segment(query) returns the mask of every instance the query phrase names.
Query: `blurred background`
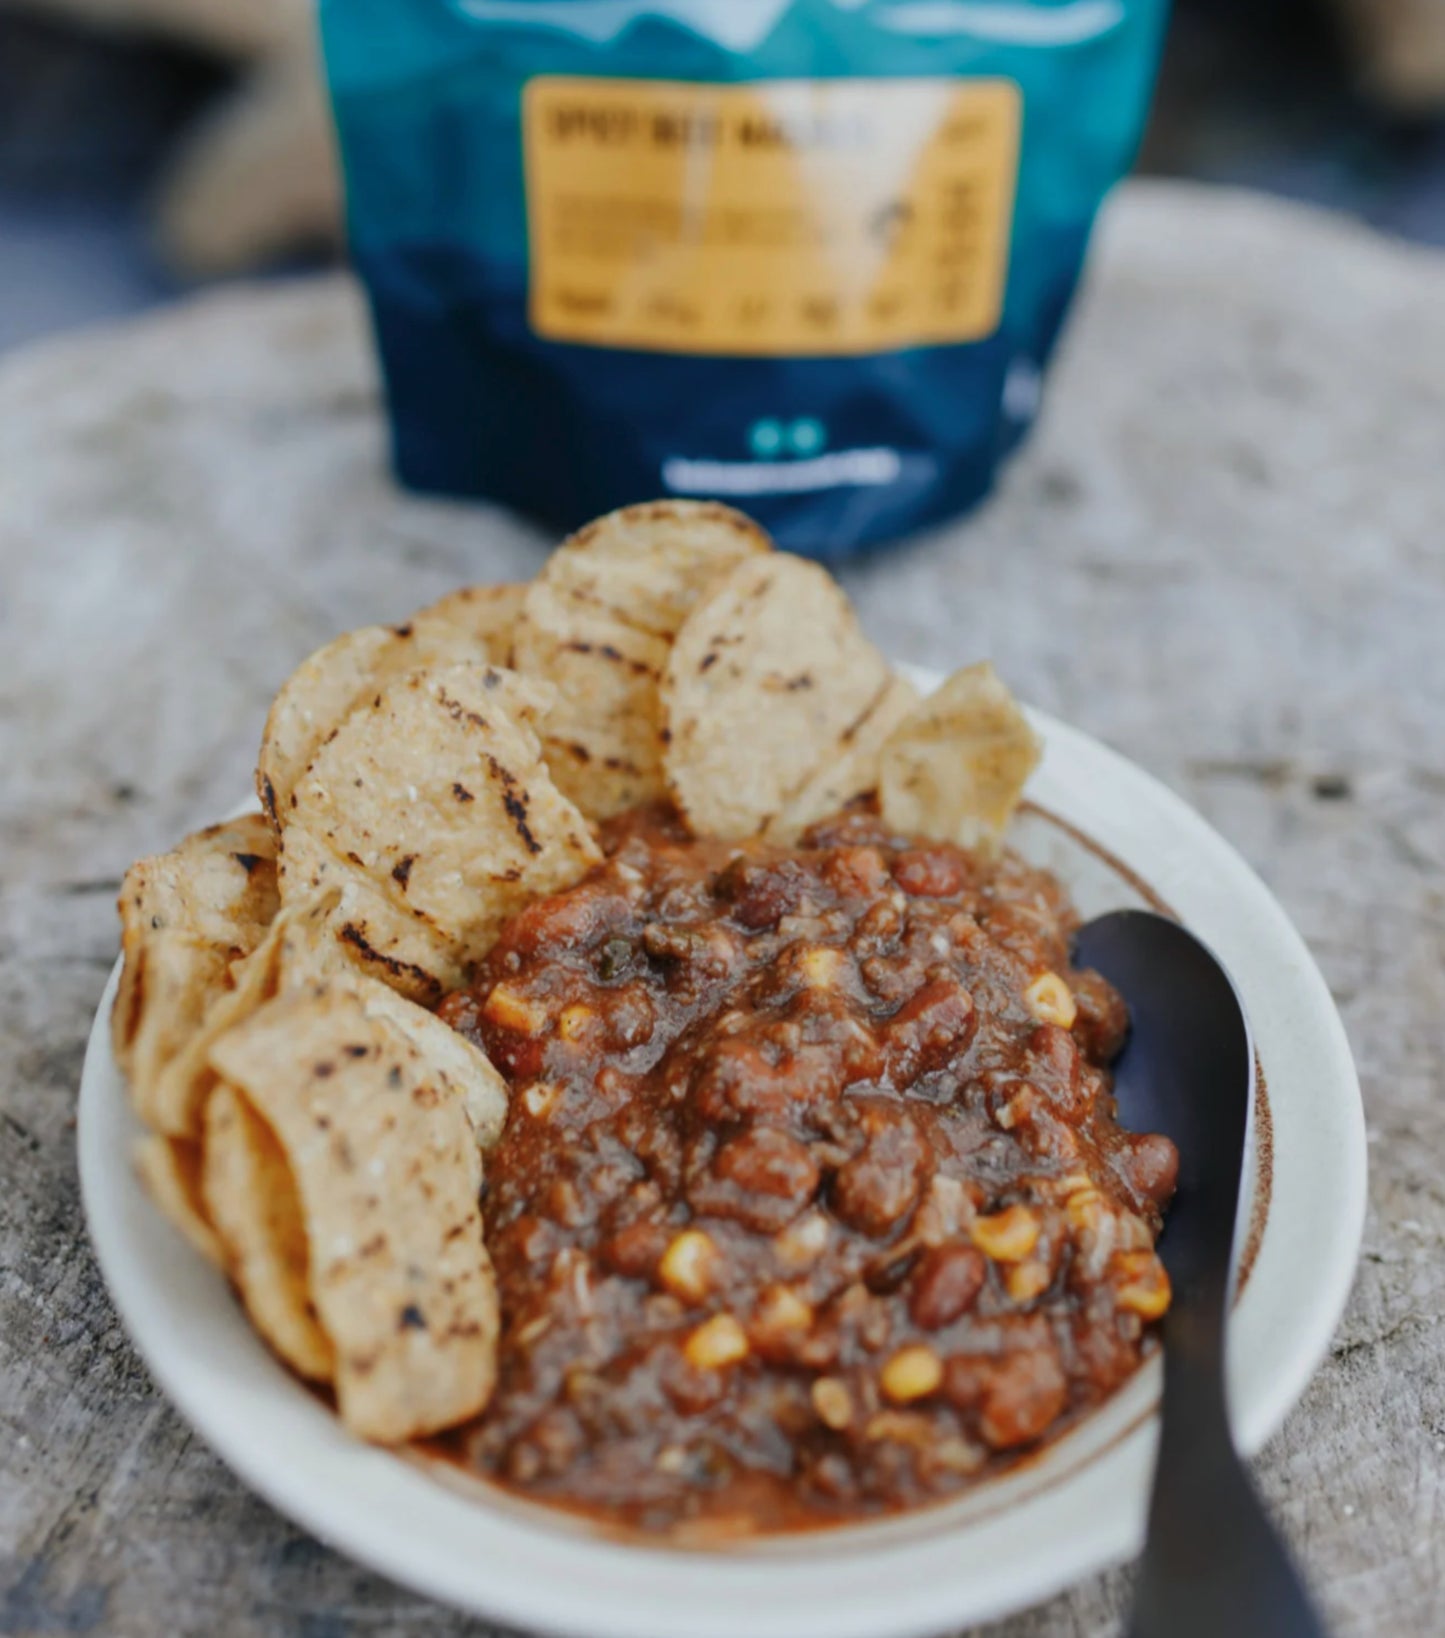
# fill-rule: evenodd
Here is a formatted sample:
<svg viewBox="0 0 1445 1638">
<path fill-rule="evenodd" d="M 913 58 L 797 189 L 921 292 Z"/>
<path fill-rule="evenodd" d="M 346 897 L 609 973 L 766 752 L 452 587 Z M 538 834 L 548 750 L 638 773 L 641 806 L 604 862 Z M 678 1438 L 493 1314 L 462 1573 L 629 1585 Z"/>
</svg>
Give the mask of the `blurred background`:
<svg viewBox="0 0 1445 1638">
<path fill-rule="evenodd" d="M 309 0 L 0 0 L 0 353 L 41 335 L 151 306 L 206 281 L 261 271 L 271 276 L 326 264 L 336 257 L 336 180 L 310 40 Z M 1445 0 L 1177 0 L 1160 86 L 1140 165 L 1147 172 L 1247 185 L 1344 209 L 1390 232 L 1445 245 Z"/>
</svg>

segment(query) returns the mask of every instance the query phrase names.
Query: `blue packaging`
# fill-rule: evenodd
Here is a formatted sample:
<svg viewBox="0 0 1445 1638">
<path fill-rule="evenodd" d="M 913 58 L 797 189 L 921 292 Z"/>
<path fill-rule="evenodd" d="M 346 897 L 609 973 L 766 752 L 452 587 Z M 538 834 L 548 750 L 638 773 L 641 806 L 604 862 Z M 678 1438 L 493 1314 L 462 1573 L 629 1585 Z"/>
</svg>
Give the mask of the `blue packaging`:
<svg viewBox="0 0 1445 1638">
<path fill-rule="evenodd" d="M 565 530 L 621 504 L 667 495 L 710 495 L 744 507 L 790 549 L 831 559 L 959 513 L 979 499 L 1036 414 L 1044 370 L 1070 304 L 1100 199 L 1131 162 L 1142 129 L 1163 30 L 1166 0 L 320 0 L 322 35 L 345 172 L 352 257 L 368 293 L 387 386 L 396 471 L 413 488 L 500 500 Z"/>
</svg>

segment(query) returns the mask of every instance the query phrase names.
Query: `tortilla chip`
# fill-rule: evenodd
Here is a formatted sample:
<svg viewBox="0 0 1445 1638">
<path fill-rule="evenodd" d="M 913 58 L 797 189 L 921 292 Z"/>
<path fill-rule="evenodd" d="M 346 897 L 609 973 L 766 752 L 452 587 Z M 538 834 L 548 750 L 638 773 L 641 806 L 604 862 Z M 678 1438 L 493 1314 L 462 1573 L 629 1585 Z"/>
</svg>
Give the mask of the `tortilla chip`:
<svg viewBox="0 0 1445 1638">
<path fill-rule="evenodd" d="M 741 514 L 715 503 L 660 502 L 622 509 L 587 526 L 558 549 L 528 591 L 515 635 L 515 663 L 525 674 L 545 677 L 556 686 L 559 700 L 544 726 L 545 753 L 557 786 L 586 813 L 598 819 L 664 795 L 662 721 L 659 687 L 672 639 L 703 592 L 739 561 L 772 550 L 767 536 Z"/>
<path fill-rule="evenodd" d="M 525 587 L 468 587 L 418 613 L 401 626 L 366 626 L 343 634 L 303 661 L 277 694 L 266 720 L 255 778 L 262 807 L 278 825 L 286 823 L 294 787 L 313 757 L 349 714 L 393 680 L 422 667 L 469 662 L 486 663 L 493 659 L 493 641 L 510 652 L 511 639 L 500 635 L 504 623 L 509 630 Z"/>
<path fill-rule="evenodd" d="M 698 605 L 678 632 L 661 689 L 667 730 L 666 774 L 672 798 L 695 833 L 730 839 L 756 836 L 823 767 L 833 764 L 892 679 L 884 658 L 863 634 L 846 596 L 821 566 L 777 553 L 740 562 Z"/>
<path fill-rule="evenodd" d="M 906 678 L 894 676 L 866 717 L 849 732 L 837 757 L 822 765 L 775 817 L 767 822 L 763 834 L 769 841 L 792 844 L 810 826 L 839 812 L 854 799 L 877 790 L 881 749 L 892 732 L 919 702 L 919 692 Z"/>
<path fill-rule="evenodd" d="M 129 1078 L 134 1104 L 142 1119 L 154 1124 L 153 1096 L 161 1074 L 198 1028 L 213 999 L 227 987 L 231 964 L 256 948 L 277 908 L 277 892 L 274 837 L 260 815 L 250 815 L 195 833 L 169 854 L 137 861 L 125 875 L 118 903 L 122 927 L 123 970 L 112 1015 L 112 1037 L 117 1062 Z"/>
<path fill-rule="evenodd" d="M 899 833 L 926 835 L 989 855 L 996 851 L 1026 782 L 1042 756 L 1042 744 L 1017 703 L 988 662 L 958 670 L 903 721 L 887 739 L 880 761 L 880 799 L 884 820 Z"/>
<path fill-rule="evenodd" d="M 399 1030 L 431 1066 L 443 1088 L 459 1100 L 466 1111 L 479 1149 L 485 1154 L 499 1141 L 506 1118 L 509 1094 L 507 1083 L 482 1049 L 433 1014 L 352 966 L 346 947 L 336 938 L 330 898 L 321 898 L 282 911 L 276 922 L 281 934 L 275 993 L 290 995 L 340 988 L 351 990 L 361 1001 L 369 1017 L 380 1019 Z"/>
<path fill-rule="evenodd" d="M 400 996 L 376 980 L 353 974 L 342 982 L 355 989 L 368 1018 L 387 1023 L 405 1037 L 443 1089 L 463 1106 L 478 1149 L 484 1154 L 494 1148 L 502 1135 L 508 1110 L 509 1086 L 482 1049 L 433 1014 Z"/>
<path fill-rule="evenodd" d="M 557 701 L 544 726 L 544 750 L 549 770 L 559 790 L 591 818 L 602 818 L 661 796 L 663 789 L 658 689 L 670 646 L 664 639 L 632 629 L 605 612 L 570 606 L 540 582 L 529 592 L 526 613 L 518 628 L 514 654 L 524 674 L 545 677 L 557 689 Z"/>
<path fill-rule="evenodd" d="M 494 1386 L 499 1321 L 495 1283 L 483 1242 L 479 1206 L 481 1164 L 462 1103 L 443 1090 L 433 1069 L 404 1035 L 351 992 L 337 988 L 275 1000 L 215 1045 L 211 1061 L 223 1081 L 240 1089 L 271 1128 L 289 1164 L 307 1233 L 311 1298 L 335 1350 L 335 1385 L 342 1418 L 360 1436 L 389 1444 L 441 1429 L 480 1411 Z"/>
<path fill-rule="evenodd" d="M 261 943 L 247 956 L 232 965 L 221 988 L 213 996 L 200 1023 L 145 1091 L 143 1114 L 151 1126 L 176 1137 L 200 1139 L 206 1098 L 216 1081 L 207 1061 L 212 1043 L 281 990 L 352 970 L 337 942 L 330 918 L 338 893 L 286 906 L 278 912 Z"/>
<path fill-rule="evenodd" d="M 715 501 L 661 501 L 627 506 L 586 524 L 552 553 L 538 581 L 566 602 L 608 613 L 631 628 L 670 640 L 705 591 L 723 574 L 747 558 L 773 551 L 773 542 L 759 526 L 739 511 Z"/>
<path fill-rule="evenodd" d="M 330 1381 L 334 1366 L 334 1350 L 319 1322 L 310 1294 L 308 1243 L 299 1199 L 287 1159 L 271 1130 L 237 1089 L 223 1082 L 215 1087 L 206 1104 L 203 1181 L 204 1199 L 224 1249 L 226 1265 L 255 1327 L 282 1358 L 307 1379 Z"/>
<path fill-rule="evenodd" d="M 138 1140 L 134 1150 L 135 1171 L 154 1204 L 204 1258 L 219 1268 L 224 1266 L 223 1249 L 208 1216 L 202 1193 L 202 1153 L 200 1145 L 152 1134 Z"/>
<path fill-rule="evenodd" d="M 341 894 L 337 890 L 283 907 L 260 946 L 231 970 L 232 986 L 216 996 L 199 1028 L 160 1075 L 147 1111 L 158 1130 L 198 1140 L 203 1134 L 206 1101 L 218 1080 L 209 1060 L 214 1043 L 275 996 L 338 985 L 353 989 L 371 1014 L 385 1018 L 403 1032 L 432 1064 L 440 1080 L 465 1104 L 480 1149 L 494 1147 L 506 1119 L 507 1084 L 481 1049 L 428 1012 L 356 969 L 337 937 L 333 913 Z"/>
<path fill-rule="evenodd" d="M 572 884 L 601 857 L 583 817 L 555 788 L 543 764 L 535 724 L 547 704 L 547 694 L 513 672 L 474 663 L 406 674 L 356 710 L 322 747 L 293 794 L 281 854 L 281 893 L 285 904 L 339 889 L 331 923 L 355 965 L 412 999 L 432 1004 L 465 980 L 472 965 L 490 949 L 505 921 L 529 901 Z"/>
<path fill-rule="evenodd" d="M 460 629 L 478 642 L 485 651 L 478 657 L 498 666 L 511 666 L 514 631 L 528 587 L 525 583 L 498 583 L 462 587 L 413 614 L 408 622 L 425 640 L 431 631 L 452 628 Z"/>
</svg>

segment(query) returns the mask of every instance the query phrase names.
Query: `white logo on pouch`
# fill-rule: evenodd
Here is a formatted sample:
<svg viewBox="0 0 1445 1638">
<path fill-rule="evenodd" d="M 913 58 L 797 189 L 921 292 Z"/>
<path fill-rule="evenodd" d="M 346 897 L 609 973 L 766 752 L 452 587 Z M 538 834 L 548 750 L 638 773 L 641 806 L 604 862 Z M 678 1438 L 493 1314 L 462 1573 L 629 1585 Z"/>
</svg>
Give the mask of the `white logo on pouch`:
<svg viewBox="0 0 1445 1638">
<path fill-rule="evenodd" d="M 814 458 L 782 461 L 740 462 L 672 457 L 663 462 L 662 477 L 668 492 L 683 495 L 722 495 L 739 496 L 816 491 L 844 487 L 879 487 L 897 482 L 904 464 L 898 450 L 887 447 L 873 447 L 830 452 Z"/>
</svg>

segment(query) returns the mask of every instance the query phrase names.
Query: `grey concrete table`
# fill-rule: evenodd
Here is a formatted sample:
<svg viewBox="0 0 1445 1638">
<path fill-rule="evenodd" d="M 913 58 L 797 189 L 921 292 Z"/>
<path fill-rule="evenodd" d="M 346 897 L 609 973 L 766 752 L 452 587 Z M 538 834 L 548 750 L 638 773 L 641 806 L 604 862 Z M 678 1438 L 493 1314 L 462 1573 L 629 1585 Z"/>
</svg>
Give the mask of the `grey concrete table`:
<svg viewBox="0 0 1445 1638">
<path fill-rule="evenodd" d="M 1024 694 L 1112 742 L 1187 794 L 1266 876 L 1317 952 L 1347 1022 L 1368 1097 L 1373 1204 L 1357 1288 L 1327 1364 L 1257 1467 L 1265 1492 L 1312 1572 L 1339 1634 L 1423 1637 L 1445 1630 L 1445 1184 L 1445 366 L 1445 261 L 1327 218 L 1241 196 L 1148 187 L 1116 201 L 1036 439 L 985 512 L 847 573 L 871 631 L 894 653 L 944 666 L 988 652 Z M 85 1034 L 116 946 L 111 900 L 126 862 L 231 806 L 244 791 L 266 701 L 294 661 L 341 627 L 401 613 L 463 579 L 529 574 L 545 542 L 506 515 L 403 498 L 386 479 L 373 371 L 355 291 L 339 277 L 288 289 L 221 294 L 121 329 L 49 345 L 0 367 L 0 871 L 0 1633 L 453 1635 L 469 1624 L 352 1566 L 249 1496 L 170 1412 L 124 1339 L 87 1248 L 75 1185 L 74 1099 Z M 994 1630 L 996 1638 L 1049 1638 L 1112 1630 L 1128 1593 L 1119 1570 Z"/>
</svg>

